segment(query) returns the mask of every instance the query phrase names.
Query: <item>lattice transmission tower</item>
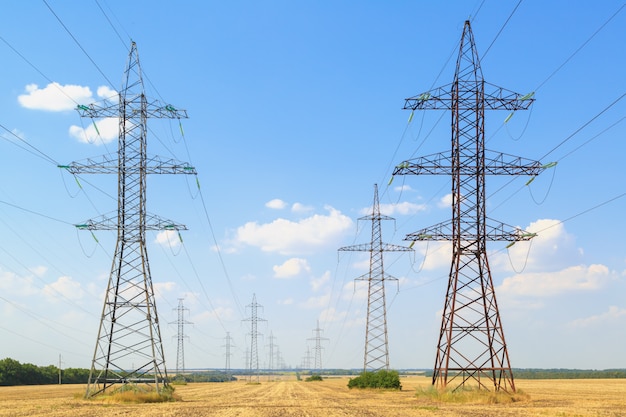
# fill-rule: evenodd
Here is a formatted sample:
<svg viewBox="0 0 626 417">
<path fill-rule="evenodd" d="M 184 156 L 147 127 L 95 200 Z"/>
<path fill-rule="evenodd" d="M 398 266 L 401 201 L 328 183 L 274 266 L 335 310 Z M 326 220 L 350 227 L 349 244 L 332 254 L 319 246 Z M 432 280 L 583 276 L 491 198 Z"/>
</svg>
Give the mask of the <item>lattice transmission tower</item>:
<svg viewBox="0 0 626 417">
<path fill-rule="evenodd" d="M 144 92 L 143 79 L 136 44 L 132 42 L 117 104 L 106 100 L 103 104 L 79 105 L 77 109 L 81 117 L 96 118 L 112 117 L 119 120 L 118 150 L 117 158 L 106 156 L 99 160 L 89 160 L 85 163 L 75 162 L 67 166 L 60 166 L 75 175 L 84 174 L 118 174 L 118 201 L 117 218 L 104 218 L 77 225 L 77 229 L 92 230 L 112 230 L 117 232 L 117 241 L 103 307 L 99 329 L 86 394 L 86 398 L 101 393 L 114 386 L 132 384 L 138 388 L 160 392 L 168 384 L 162 340 L 146 246 L 146 230 L 186 230 L 186 226 L 146 213 L 146 174 L 197 174 L 189 164 L 147 156 L 147 118 L 187 119 L 186 111 L 155 101 L 149 101 Z"/>
<path fill-rule="evenodd" d="M 385 273 L 383 264 L 384 252 L 391 251 L 413 251 L 408 247 L 383 243 L 381 220 L 394 220 L 394 218 L 381 214 L 379 201 L 377 184 L 374 184 L 374 198 L 372 208 L 372 214 L 360 218 L 357 220 L 370 220 L 372 224 L 371 239 L 370 243 L 341 247 L 338 251 L 361 251 L 370 253 L 370 267 L 369 272 L 355 279 L 368 282 L 368 305 L 365 337 L 364 360 L 363 371 L 377 371 L 382 369 L 389 370 L 389 356 L 385 288 L 385 281 L 397 281 L 397 279 Z"/>
<path fill-rule="evenodd" d="M 322 352 L 323 348 L 321 343 L 324 341 L 328 341 L 329 339 L 321 336 L 323 331 L 319 326 L 319 320 L 317 320 L 317 327 L 313 330 L 315 337 L 307 339 L 315 342 L 314 349 L 313 347 L 314 353 L 314 366 L 313 370 L 320 374 L 323 368 L 322 359 Z"/>
<path fill-rule="evenodd" d="M 186 321 L 184 317 L 185 311 L 189 311 L 189 309 L 185 308 L 183 304 L 184 299 L 180 298 L 179 301 L 178 306 L 174 309 L 177 313 L 177 321 L 173 323 L 177 324 L 177 335 L 175 336 L 177 339 L 177 350 L 176 373 L 177 377 L 182 377 L 184 373 L 185 369 L 184 350 L 184 340 L 189 337 L 185 335 L 184 330 L 184 325 L 193 323 Z"/>
<path fill-rule="evenodd" d="M 225 339 L 225 343 L 226 344 L 221 347 L 225 347 L 225 373 L 229 378 L 231 373 L 231 368 L 230 359 L 232 355 L 231 350 L 231 348 L 235 346 L 232 343 L 232 337 L 230 336 L 230 332 L 227 332 L 226 335 Z"/>
<path fill-rule="evenodd" d="M 247 363 L 251 376 L 254 375 L 258 384 L 259 380 L 259 362 L 257 338 L 260 334 L 258 331 L 258 322 L 267 320 L 258 317 L 258 309 L 264 307 L 256 302 L 256 294 L 253 294 L 253 298 L 251 303 L 245 307 L 250 308 L 251 314 L 250 316 L 242 321 L 249 321 L 251 326 L 250 336 L 251 336 L 250 352 L 249 357 L 245 358 L 250 362 Z"/>
<path fill-rule="evenodd" d="M 394 175 L 452 175 L 452 220 L 407 235 L 404 240 L 421 241 L 452 241 L 452 259 L 442 319 L 432 383 L 440 387 L 456 384 L 455 389 L 469 383 L 488 390 L 516 391 L 486 251 L 486 241 L 503 241 L 514 242 L 532 239 L 532 234 L 486 217 L 485 175 L 538 175 L 545 167 L 538 162 L 485 149 L 484 113 L 486 109 L 515 111 L 528 109 L 533 101 L 533 93 L 521 95 L 490 84 L 484 81 L 469 21 L 465 21 L 453 83 L 406 99 L 404 109 L 417 110 L 442 109 L 452 112 L 452 148 L 450 153 L 439 153 L 402 162 L 394 170 Z"/>
</svg>

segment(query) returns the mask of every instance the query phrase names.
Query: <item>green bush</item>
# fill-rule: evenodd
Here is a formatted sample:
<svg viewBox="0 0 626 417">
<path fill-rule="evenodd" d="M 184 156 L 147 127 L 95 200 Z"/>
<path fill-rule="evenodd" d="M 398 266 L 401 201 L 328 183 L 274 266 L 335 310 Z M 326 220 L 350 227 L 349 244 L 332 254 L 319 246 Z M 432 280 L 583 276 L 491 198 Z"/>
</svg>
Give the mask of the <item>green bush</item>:
<svg viewBox="0 0 626 417">
<path fill-rule="evenodd" d="M 376 372 L 369 372 L 365 371 L 355 378 L 350 378 L 348 385 L 349 389 L 355 388 L 359 388 L 363 389 L 366 388 L 389 389 L 401 390 L 401 386 L 398 372 L 395 371 L 380 370 Z"/>
<path fill-rule="evenodd" d="M 321 381 L 323 380 L 321 376 L 322 375 L 316 374 L 312 374 L 312 375 L 306 378 L 305 381 L 306 382 L 317 381 Z"/>
</svg>

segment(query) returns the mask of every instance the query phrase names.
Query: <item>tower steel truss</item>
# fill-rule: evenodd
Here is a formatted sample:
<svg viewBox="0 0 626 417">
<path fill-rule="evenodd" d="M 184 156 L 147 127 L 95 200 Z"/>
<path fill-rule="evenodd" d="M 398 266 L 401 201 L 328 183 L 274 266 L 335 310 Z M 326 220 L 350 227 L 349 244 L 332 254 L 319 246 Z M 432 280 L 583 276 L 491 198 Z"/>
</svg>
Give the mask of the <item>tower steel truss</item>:
<svg viewBox="0 0 626 417">
<path fill-rule="evenodd" d="M 148 214 L 146 210 L 146 174 L 197 174 L 189 164 L 147 156 L 147 118 L 163 118 L 176 119 L 187 118 L 186 111 L 155 101 L 148 101 L 144 91 L 141 69 L 136 44 L 132 41 L 118 103 L 106 102 L 102 105 L 79 105 L 77 109 L 81 117 L 96 118 L 112 117 L 119 119 L 118 151 L 116 160 L 105 156 L 100 161 L 88 160 L 84 163 L 77 162 L 61 167 L 76 175 L 96 173 L 118 174 L 118 202 L 117 219 L 105 218 L 76 225 L 78 229 L 91 230 L 117 230 L 117 241 L 103 307 L 99 329 L 86 394 L 87 398 L 102 393 L 117 385 L 122 386 L 131 384 L 138 389 L 161 391 L 168 383 L 161 334 L 147 252 L 145 234 L 147 230 L 186 230 L 186 226 Z"/>
<path fill-rule="evenodd" d="M 314 367 L 312 372 L 316 372 L 320 375 L 323 369 L 322 358 L 322 352 L 323 348 L 321 342 L 324 341 L 328 341 L 329 339 L 321 336 L 323 331 L 319 325 L 319 320 L 317 320 L 317 326 L 313 331 L 315 335 L 313 338 L 306 339 L 316 342 L 313 349 L 314 351 Z"/>
<path fill-rule="evenodd" d="M 443 109 L 452 112 L 452 149 L 450 154 L 441 153 L 402 162 L 394 170 L 394 175 L 427 174 L 452 176 L 452 220 L 407 235 L 405 239 L 414 241 L 435 240 L 452 242 L 452 259 L 433 376 L 433 385 L 444 387 L 455 384 L 454 390 L 469 382 L 483 389 L 516 391 L 486 251 L 486 241 L 505 241 L 512 242 L 532 239 L 535 235 L 490 219 L 486 216 L 485 175 L 538 175 L 545 167 L 539 162 L 485 150 L 484 114 L 486 109 L 515 111 L 528 109 L 533 101 L 532 94 L 521 95 L 484 82 L 469 20 L 465 21 L 453 84 L 406 99 L 404 108 L 412 110 Z"/>
<path fill-rule="evenodd" d="M 259 381 L 259 372 L 258 339 L 259 332 L 258 331 L 258 321 L 266 321 L 265 319 L 258 317 L 258 309 L 264 307 L 256 302 L 256 294 L 253 294 L 253 298 L 251 304 L 247 305 L 246 307 L 250 308 L 251 316 L 242 321 L 249 321 L 251 326 L 250 337 L 251 335 L 250 355 L 247 359 L 247 364 L 250 371 L 250 378 L 254 374 L 257 384 Z"/>
<path fill-rule="evenodd" d="M 177 308 L 173 309 L 177 312 L 177 321 L 169 324 L 177 324 L 177 335 L 175 336 L 177 339 L 177 349 L 176 372 L 176 378 L 184 378 L 185 367 L 184 350 L 184 340 L 189 337 L 185 335 L 184 330 L 184 324 L 194 324 L 190 322 L 185 320 L 185 311 L 189 311 L 189 309 L 185 308 L 183 304 L 184 299 L 180 298 Z"/>
<path fill-rule="evenodd" d="M 339 248 L 338 251 L 361 251 L 370 253 L 370 267 L 369 272 L 355 279 L 368 282 L 368 305 L 365 337 L 364 360 L 364 371 L 377 371 L 382 369 L 389 370 L 389 357 L 385 289 L 385 281 L 398 280 L 394 277 L 385 274 L 383 262 L 384 252 L 391 251 L 412 251 L 412 248 L 382 242 L 381 220 L 394 220 L 394 218 L 381 214 L 379 201 L 377 184 L 374 184 L 374 196 L 372 208 L 372 214 L 360 218 L 357 220 L 370 220 L 372 224 L 371 241 L 367 244 L 361 244 Z"/>
</svg>

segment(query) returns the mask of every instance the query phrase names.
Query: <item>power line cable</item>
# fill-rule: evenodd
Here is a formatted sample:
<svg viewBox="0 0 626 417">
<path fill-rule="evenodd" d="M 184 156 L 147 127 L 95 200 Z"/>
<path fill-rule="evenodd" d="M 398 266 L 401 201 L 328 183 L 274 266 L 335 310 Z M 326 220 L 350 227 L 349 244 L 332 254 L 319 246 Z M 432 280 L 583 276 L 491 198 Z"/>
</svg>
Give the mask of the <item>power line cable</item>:
<svg viewBox="0 0 626 417">
<path fill-rule="evenodd" d="M 109 84 L 113 90 L 117 91 L 116 87 L 112 83 L 98 65 L 91 57 L 89 54 L 83 47 L 78 40 L 55 12 L 52 8 L 48 3 L 47 0 L 42 0 L 43 2 L 61 25 L 89 60 L 93 64 L 103 77 Z"/>
<path fill-rule="evenodd" d="M 488 47 L 483 54 L 481 60 L 484 59 L 487 54 L 505 28 L 509 22 L 513 15 L 521 4 L 522 0 L 519 0 L 519 1 L 510 14 Z"/>
<path fill-rule="evenodd" d="M 624 7 L 626 7 L 626 3 L 625 3 L 615 11 L 614 14 L 609 17 L 589 38 L 578 48 L 558 67 L 534 90 L 537 91 L 542 87 L 558 72 L 579 52 L 609 23 L 614 18 L 619 14 Z"/>
</svg>

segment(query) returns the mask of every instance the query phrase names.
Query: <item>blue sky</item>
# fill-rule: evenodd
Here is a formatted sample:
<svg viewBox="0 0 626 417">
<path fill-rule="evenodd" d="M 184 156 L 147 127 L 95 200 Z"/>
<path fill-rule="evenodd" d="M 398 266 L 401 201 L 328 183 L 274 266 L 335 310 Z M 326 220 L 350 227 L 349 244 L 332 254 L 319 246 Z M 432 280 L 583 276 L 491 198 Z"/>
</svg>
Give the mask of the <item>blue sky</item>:
<svg viewBox="0 0 626 417">
<path fill-rule="evenodd" d="M 371 224 L 357 221 L 371 206 L 374 183 L 379 185 L 382 211 L 397 221 L 383 223 L 383 241 L 406 246 L 404 235 L 450 218 L 448 177 L 398 177 L 388 186 L 392 167 L 409 158 L 450 150 L 450 114 L 442 111 L 407 113 L 403 99 L 451 82 L 464 21 L 470 18 L 486 81 L 523 94 L 535 91 L 536 101 L 528 112 L 518 112 L 505 124 L 506 112 L 490 111 L 486 119 L 487 148 L 556 164 L 526 187 L 527 178 L 487 178 L 487 216 L 538 233 L 531 243 L 489 243 L 489 259 L 513 367 L 626 368 L 626 270 L 623 172 L 625 95 L 623 40 L 626 34 L 626 13 L 621 2 L 515 1 L 382 2 L 310 1 L 149 2 L 29 0 L 4 6 L 0 48 L 3 66 L 0 82 L 0 150 L 0 352 L 0 356 L 41 365 L 57 363 L 60 354 L 65 367 L 90 367 L 115 239 L 113 232 L 77 231 L 73 225 L 116 211 L 116 177 L 108 175 L 84 175 L 76 179 L 56 166 L 116 151 L 116 125 L 98 120 L 98 136 L 90 119 L 81 120 L 73 107 L 103 99 L 120 87 L 131 37 L 137 44 L 148 95 L 189 111 L 182 135 L 177 122 L 149 120 L 148 153 L 190 162 L 198 170 L 199 190 L 193 177 L 151 176 L 148 181 L 148 211 L 188 225 L 181 237 L 150 232 L 148 247 L 168 368 L 176 365 L 176 306 L 182 297 L 186 308 L 185 367 L 224 367 L 226 332 L 233 338 L 231 368 L 244 367 L 252 294 L 262 306 L 259 345 L 260 366 L 266 365 L 270 332 L 287 366 L 300 366 L 319 319 L 324 338 L 323 367 L 362 367 L 367 291 L 353 280 L 368 271 L 368 254 L 336 252 L 339 247 L 370 241 Z M 415 244 L 415 255 L 391 253 L 385 257 L 386 271 L 400 280 L 387 286 L 390 361 L 393 368 L 430 368 L 433 364 L 450 260 L 449 247 L 433 242 Z"/>
</svg>

